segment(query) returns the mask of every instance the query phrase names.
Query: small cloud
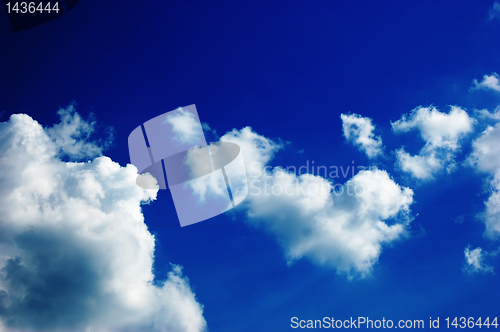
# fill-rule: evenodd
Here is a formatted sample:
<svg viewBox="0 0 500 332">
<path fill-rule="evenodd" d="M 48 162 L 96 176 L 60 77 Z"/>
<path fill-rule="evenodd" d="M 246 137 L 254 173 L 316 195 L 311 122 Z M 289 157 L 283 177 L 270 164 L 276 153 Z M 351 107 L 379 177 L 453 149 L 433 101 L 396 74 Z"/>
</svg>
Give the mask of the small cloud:
<svg viewBox="0 0 500 332">
<path fill-rule="evenodd" d="M 482 248 L 478 247 L 470 251 L 470 246 L 467 246 L 464 251 L 465 259 L 464 271 L 470 274 L 475 273 L 494 273 L 493 267 L 489 266 L 484 263 L 484 257 L 488 253 L 483 253 Z"/>
<path fill-rule="evenodd" d="M 174 135 L 173 139 L 181 144 L 189 144 L 196 143 L 200 141 L 200 135 L 203 135 L 203 131 L 200 128 L 200 124 L 197 120 L 194 114 L 188 111 L 181 108 L 176 109 L 178 110 L 169 113 L 164 122 L 165 123 L 169 123 L 172 127 Z"/>
<path fill-rule="evenodd" d="M 299 154 L 304 154 L 305 150 L 304 149 L 302 149 L 296 152 Z"/>
<path fill-rule="evenodd" d="M 480 89 L 489 89 L 500 92 L 500 84 L 499 75 L 495 72 L 490 75 L 485 75 L 484 74 L 483 79 L 480 83 L 475 79 L 473 82 L 473 87 L 471 88 L 475 90 Z M 500 6 L 497 2 L 496 5 L 498 5 L 500 11 Z M 500 16 L 500 13 L 496 14 Z"/>
<path fill-rule="evenodd" d="M 492 8 L 490 9 L 489 14 L 489 20 L 492 20 L 496 18 L 496 19 L 500 19 L 500 4 L 499 2 L 495 2 Z"/>
<path fill-rule="evenodd" d="M 208 123 L 204 122 L 203 121 L 202 126 L 203 130 L 214 133 L 215 134 L 216 134 L 216 130 L 211 128 Z"/>
<path fill-rule="evenodd" d="M 435 153 L 422 153 L 419 155 L 411 155 L 404 150 L 404 148 L 396 150 L 396 155 L 399 166 L 404 171 L 410 173 L 414 177 L 421 180 L 429 180 L 434 178 L 433 174 L 443 168 L 443 160 L 437 157 Z"/>
<path fill-rule="evenodd" d="M 492 112 L 488 111 L 487 109 L 477 110 L 475 111 L 476 117 L 481 119 L 482 120 L 491 121 L 495 123 L 499 121 L 500 119 L 500 107 L 496 106 L 498 107 Z"/>
<path fill-rule="evenodd" d="M 150 173 L 147 173 L 143 174 L 139 174 L 136 179 L 136 184 L 140 187 L 146 189 L 158 190 L 159 188 L 157 181 Z"/>
<path fill-rule="evenodd" d="M 371 119 L 367 117 L 363 117 L 357 114 L 345 115 L 347 114 L 341 114 L 343 130 L 344 135 L 347 141 L 358 147 L 362 151 L 366 153 L 370 159 L 383 154 L 382 149 L 382 141 L 380 137 L 373 134 L 375 128 L 372 123 Z"/>
<path fill-rule="evenodd" d="M 459 224 L 463 224 L 465 222 L 466 216 L 467 215 L 460 215 L 454 219 L 454 223 Z"/>
<path fill-rule="evenodd" d="M 64 155 L 74 160 L 78 160 L 87 158 L 91 158 L 102 155 L 103 150 L 107 148 L 111 143 L 113 139 L 113 132 L 109 130 L 108 137 L 104 140 L 92 140 L 91 138 L 95 131 L 96 121 L 85 121 L 76 111 L 76 103 L 72 102 L 68 107 L 59 109 L 58 114 L 61 122 L 46 129 L 47 134 L 52 140 L 58 150 L 59 155 Z"/>
<path fill-rule="evenodd" d="M 207 141 L 213 142 L 217 142 L 220 138 L 220 136 L 218 135 L 216 130 L 210 127 L 208 123 L 204 122 L 202 124 L 202 128 L 204 132 L 206 137 L 207 137 Z"/>
<path fill-rule="evenodd" d="M 460 148 L 460 140 L 466 135 L 474 130 L 475 119 L 469 116 L 466 111 L 456 106 L 452 106 L 449 113 L 441 112 L 434 107 L 420 107 L 415 108 L 409 115 L 403 115 L 401 119 L 391 124 L 394 133 L 404 133 L 413 130 L 418 130 L 425 144 L 418 154 L 413 156 L 408 153 L 402 148 L 396 151 L 398 163 L 402 170 L 409 173 L 414 177 L 418 179 L 425 180 L 432 179 L 435 173 L 443 169 L 451 172 L 455 166 L 455 154 Z"/>
</svg>

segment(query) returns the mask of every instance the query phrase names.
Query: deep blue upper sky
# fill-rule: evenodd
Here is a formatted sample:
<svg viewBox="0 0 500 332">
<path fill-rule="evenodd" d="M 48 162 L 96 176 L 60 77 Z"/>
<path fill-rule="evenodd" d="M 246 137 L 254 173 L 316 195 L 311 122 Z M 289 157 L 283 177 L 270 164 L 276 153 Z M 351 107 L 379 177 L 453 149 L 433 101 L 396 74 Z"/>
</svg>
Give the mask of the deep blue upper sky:
<svg viewBox="0 0 500 332">
<path fill-rule="evenodd" d="M 45 126 L 57 122 L 56 110 L 75 100 L 84 117 L 91 111 L 103 127 L 114 126 L 115 143 L 105 154 L 122 165 L 129 163 L 127 137 L 136 126 L 155 116 L 184 105 L 196 104 L 200 118 L 220 134 L 249 125 L 261 135 L 290 142 L 272 163 L 276 165 L 303 165 L 308 159 L 322 165 L 368 165 L 366 157 L 343 141 L 340 113 L 357 113 L 372 118 L 389 151 L 404 145 L 415 153 L 423 143 L 415 139 L 413 145 L 390 133 L 390 123 L 419 105 L 433 104 L 445 112 L 449 105 L 459 105 L 469 110 L 496 107 L 500 97 L 468 93 L 473 80 L 500 70 L 500 20 L 487 20 L 493 1 L 277 1 L 209 1 L 81 1 L 72 11 L 49 23 L 13 35 L 5 13 L 0 14 L 0 109 L 3 122 L 13 113 L 27 113 Z M 341 318 L 365 316 L 428 320 L 430 316 L 498 316 L 498 275 L 468 275 L 462 272 L 464 246 L 471 244 L 491 249 L 499 247 L 483 238 L 484 225 L 473 217 L 482 210 L 486 196 L 481 177 L 464 168 L 435 182 L 418 185 L 393 170 L 393 159 L 381 164 L 398 182 L 415 190 L 411 237 L 384 250 L 370 277 L 352 280 L 303 259 L 288 267 L 281 249 L 272 236 L 243 224 L 244 214 L 222 215 L 202 226 L 179 228 L 169 192 L 161 192 L 157 201 L 144 208 L 146 221 L 158 239 L 155 264 L 157 278 L 164 276 L 168 261 L 182 266 L 203 306 L 210 331 L 286 331 L 293 316 L 311 319 L 333 316 Z M 465 215 L 463 224 L 454 222 L 460 215 Z"/>
</svg>

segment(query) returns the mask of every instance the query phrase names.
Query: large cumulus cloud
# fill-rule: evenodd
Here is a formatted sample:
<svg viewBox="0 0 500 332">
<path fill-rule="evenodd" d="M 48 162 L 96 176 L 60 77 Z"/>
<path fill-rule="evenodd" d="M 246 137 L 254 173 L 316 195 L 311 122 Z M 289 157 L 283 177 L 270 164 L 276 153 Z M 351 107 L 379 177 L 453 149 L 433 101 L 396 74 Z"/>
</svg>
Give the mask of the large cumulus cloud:
<svg viewBox="0 0 500 332">
<path fill-rule="evenodd" d="M 324 178 L 310 174 L 299 175 L 281 170 L 276 168 L 272 170 L 266 166 L 281 146 L 275 142 L 254 132 L 251 128 L 247 127 L 240 130 L 234 130 L 223 136 L 220 140 L 233 142 L 239 145 L 244 156 L 249 182 L 249 194 L 246 201 L 247 219 L 250 225 L 264 229 L 273 235 L 282 247 L 289 262 L 305 257 L 318 264 L 335 268 L 338 272 L 351 276 L 368 274 L 381 253 L 382 247 L 404 237 L 405 231 L 410 219 L 409 208 L 413 200 L 413 193 L 411 189 L 399 186 L 384 170 L 365 170 L 360 172 L 344 184 L 336 186 Z"/>
<path fill-rule="evenodd" d="M 46 130 L 28 115 L 18 114 L 12 115 L 9 121 L 0 124 L 0 241 L 0 329 L 7 331 L 29 331 L 34 330 L 67 331 L 202 331 L 207 326 L 202 314 L 202 306 L 197 300 L 179 266 L 174 265 L 166 280 L 154 283 L 152 269 L 155 241 L 144 222 L 141 205 L 155 199 L 157 191 L 142 189 L 135 184 L 137 169 L 131 165 L 124 167 L 103 156 L 84 162 L 64 162 L 58 156 L 68 153 L 72 158 L 99 154 L 100 150 L 85 140 L 91 127 L 71 109 L 61 110 L 62 123 Z"/>
</svg>

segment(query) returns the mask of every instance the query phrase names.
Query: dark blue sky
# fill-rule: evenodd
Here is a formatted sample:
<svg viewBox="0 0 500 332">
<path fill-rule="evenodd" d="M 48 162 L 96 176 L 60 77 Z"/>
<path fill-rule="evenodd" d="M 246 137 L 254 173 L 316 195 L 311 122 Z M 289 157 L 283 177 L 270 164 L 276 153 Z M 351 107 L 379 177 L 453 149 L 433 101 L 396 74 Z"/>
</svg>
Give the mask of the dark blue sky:
<svg viewBox="0 0 500 332">
<path fill-rule="evenodd" d="M 0 108 L 3 122 L 13 113 L 26 113 L 45 126 L 57 122 L 56 110 L 75 100 L 83 117 L 93 112 L 103 131 L 109 125 L 115 129 L 114 144 L 105 154 L 125 166 L 129 161 L 127 139 L 130 132 L 144 121 L 180 106 L 196 104 L 200 118 L 220 134 L 249 125 L 260 135 L 289 142 L 273 161 L 273 165 L 303 165 L 308 159 L 322 165 L 368 165 L 372 162 L 343 139 L 340 113 L 356 113 L 372 118 L 388 152 L 403 145 L 414 154 L 424 144 L 413 134 L 392 135 L 390 124 L 419 105 L 434 105 L 446 112 L 449 105 L 459 105 L 470 111 L 485 108 L 492 110 L 500 101 L 498 95 L 469 91 L 473 80 L 500 71 L 500 19 L 487 20 L 494 1 L 277 1 L 228 2 L 176 1 L 103 1 L 83 0 L 72 10 L 54 21 L 13 35 L 4 12 L 0 17 Z M 498 314 L 498 275 L 463 273 L 464 249 L 469 243 L 492 251 L 499 245 L 483 238 L 484 224 L 473 216 L 483 210 L 486 196 L 481 176 L 464 167 L 431 183 L 418 183 L 394 169 L 394 156 L 378 162 L 399 184 L 411 187 L 415 193 L 409 237 L 385 247 L 370 277 L 350 279 L 304 258 L 289 266 L 273 236 L 244 224 L 244 211 L 233 212 L 192 227 L 178 228 L 176 213 L 168 190 L 160 193 L 157 201 L 144 208 L 146 222 L 157 236 L 156 277 L 162 279 L 170 262 L 182 265 L 200 302 L 204 305 L 204 315 L 211 331 L 291 331 L 290 318 L 320 319 L 325 316 L 344 318 L 363 316 L 396 319 L 425 319 L 440 316 L 492 317 Z M 470 149 L 470 144 L 463 147 L 462 160 Z M 462 224 L 454 221 L 464 215 Z"/>
</svg>

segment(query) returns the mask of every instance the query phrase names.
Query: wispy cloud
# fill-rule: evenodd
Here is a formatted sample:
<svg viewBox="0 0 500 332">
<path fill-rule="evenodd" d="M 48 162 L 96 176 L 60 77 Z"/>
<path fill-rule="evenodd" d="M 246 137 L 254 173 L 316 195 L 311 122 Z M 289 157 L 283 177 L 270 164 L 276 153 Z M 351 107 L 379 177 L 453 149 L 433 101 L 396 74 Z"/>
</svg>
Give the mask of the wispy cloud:
<svg viewBox="0 0 500 332">
<path fill-rule="evenodd" d="M 370 118 L 361 116 L 357 114 L 345 115 L 347 114 L 341 114 L 343 133 L 346 140 L 359 148 L 360 150 L 365 152 L 370 159 L 383 154 L 382 149 L 382 141 L 379 136 L 375 136 L 373 132 L 375 128 Z"/>
<path fill-rule="evenodd" d="M 495 2 L 489 12 L 489 20 L 496 19 L 500 19 L 500 4 L 499 2 Z"/>
<path fill-rule="evenodd" d="M 483 79 L 480 83 L 476 79 L 473 81 L 473 85 L 472 89 L 488 89 L 500 92 L 500 82 L 499 77 L 497 73 L 493 73 L 490 75 L 485 75 L 484 74 Z"/>
<path fill-rule="evenodd" d="M 113 133 L 109 127 L 107 137 L 103 140 L 89 140 L 94 133 L 96 121 L 85 121 L 76 111 L 76 104 L 73 103 L 67 107 L 59 109 L 58 114 L 61 122 L 50 127 L 46 128 L 46 132 L 55 144 L 59 155 L 67 156 L 73 159 L 77 159 L 90 158 L 102 155 L 103 149 L 109 146 L 113 139 Z"/>
<path fill-rule="evenodd" d="M 470 246 L 467 246 L 464 251 L 465 261 L 464 267 L 464 271 L 470 274 L 473 273 L 494 273 L 493 267 L 492 267 L 484 263 L 484 257 L 485 255 L 483 251 L 480 247 L 470 250 Z"/>
</svg>

